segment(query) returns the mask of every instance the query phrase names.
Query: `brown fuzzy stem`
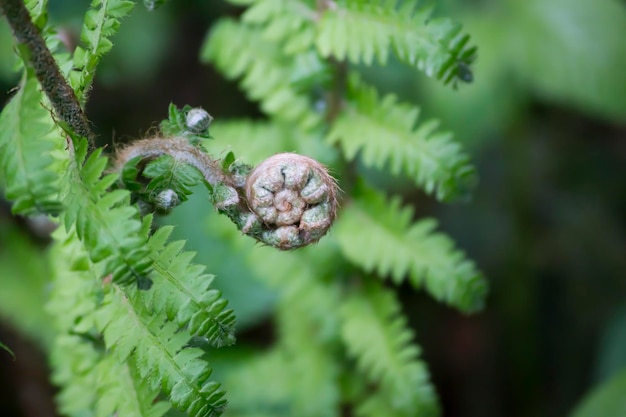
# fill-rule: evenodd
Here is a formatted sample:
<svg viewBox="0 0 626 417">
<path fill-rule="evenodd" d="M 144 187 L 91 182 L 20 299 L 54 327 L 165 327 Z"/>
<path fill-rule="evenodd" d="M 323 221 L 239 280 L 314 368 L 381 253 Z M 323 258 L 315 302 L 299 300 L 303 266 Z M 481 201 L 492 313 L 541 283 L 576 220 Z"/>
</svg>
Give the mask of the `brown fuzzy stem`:
<svg viewBox="0 0 626 417">
<path fill-rule="evenodd" d="M 228 173 L 223 171 L 220 162 L 211 158 L 197 147 L 190 144 L 188 140 L 184 138 L 156 138 L 139 140 L 118 151 L 116 159 L 116 170 L 120 170 L 129 161 L 139 156 L 147 160 L 152 160 L 164 155 L 169 155 L 177 161 L 193 166 L 202 174 L 207 182 L 213 187 L 225 184 L 230 186 L 234 186 L 235 180 Z"/>
<path fill-rule="evenodd" d="M 45 93 L 49 99 L 58 118 L 68 126 L 75 134 L 92 140 L 93 136 L 87 119 L 78 101 L 74 92 L 63 76 L 56 62 L 46 44 L 38 28 L 34 25 L 22 0 L 0 0 L 0 12 L 5 15 L 17 42 L 25 46 L 28 52 L 27 54 L 22 54 L 28 66 L 32 68 Z"/>
</svg>

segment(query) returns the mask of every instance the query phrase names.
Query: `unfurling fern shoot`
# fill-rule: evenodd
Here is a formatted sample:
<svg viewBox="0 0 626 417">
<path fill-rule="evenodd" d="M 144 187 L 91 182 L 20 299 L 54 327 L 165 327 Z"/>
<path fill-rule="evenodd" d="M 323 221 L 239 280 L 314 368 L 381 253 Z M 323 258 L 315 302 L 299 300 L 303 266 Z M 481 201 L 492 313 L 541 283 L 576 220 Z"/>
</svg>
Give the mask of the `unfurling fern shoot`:
<svg viewBox="0 0 626 417">
<path fill-rule="evenodd" d="M 448 19 L 432 18 L 430 7 L 418 7 L 415 0 L 377 2 L 369 0 L 232 0 L 233 4 L 249 6 L 238 20 L 224 17 L 212 27 L 200 58 L 216 67 L 226 78 L 237 79 L 244 92 L 267 116 L 264 121 L 216 120 L 201 108 L 170 106 L 168 119 L 161 123 L 158 134 L 118 148 L 111 162 L 102 148 L 94 148 L 84 111 L 101 58 L 113 48 L 112 38 L 135 3 L 127 0 L 93 0 L 84 17 L 80 43 L 71 55 L 58 50 L 47 21 L 46 0 L 0 0 L 0 10 L 12 26 L 23 67 L 20 88 L 0 114 L 0 166 L 7 196 L 17 214 L 47 213 L 58 223 L 50 258 L 52 274 L 47 310 L 53 318 L 55 336 L 49 347 L 54 382 L 59 386 L 58 407 L 66 415 L 163 417 L 173 407 L 192 417 L 215 417 L 224 412 L 239 416 L 337 417 L 346 413 L 360 417 L 434 417 L 440 412 L 435 389 L 395 291 L 382 281 L 405 282 L 466 313 L 481 309 L 488 288 L 474 264 L 429 219 L 414 220 L 413 211 L 369 182 L 363 171 L 404 177 L 442 201 L 463 196 L 475 182 L 475 172 L 461 146 L 434 121 L 418 121 L 419 109 L 362 81 L 361 65 L 386 65 L 393 53 L 399 62 L 454 87 L 472 79 L 471 66 L 477 52 L 459 26 Z M 235 313 L 213 284 L 214 279 L 180 241 L 169 242 L 173 227 L 153 225 L 153 213 L 166 214 L 187 200 L 198 184 L 206 186 L 213 209 L 234 222 L 226 227 L 208 215 L 221 247 L 275 291 L 276 342 L 258 355 L 237 352 L 219 364 L 232 402 L 227 408 L 226 391 L 212 374 L 217 349 L 235 344 Z M 239 234 L 249 235 L 263 245 L 245 244 Z M 165 1 L 143 1 L 151 11 Z M 214 134 L 222 146 L 216 153 L 210 140 Z M 342 183 L 341 207 L 337 182 Z"/>
</svg>

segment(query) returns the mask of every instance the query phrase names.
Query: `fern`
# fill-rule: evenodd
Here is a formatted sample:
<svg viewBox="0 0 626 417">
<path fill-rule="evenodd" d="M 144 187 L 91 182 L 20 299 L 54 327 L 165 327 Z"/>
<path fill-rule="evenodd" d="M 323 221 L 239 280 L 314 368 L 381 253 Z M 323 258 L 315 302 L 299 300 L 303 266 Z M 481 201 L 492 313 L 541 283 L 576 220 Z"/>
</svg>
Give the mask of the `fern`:
<svg viewBox="0 0 626 417">
<path fill-rule="evenodd" d="M 65 142 L 52 120 L 48 111 L 40 104 L 43 98 L 36 79 L 30 72 L 24 75 L 20 88 L 3 110 L 0 119 L 0 165 L 3 169 L 3 175 L 6 186 L 5 192 L 8 199 L 14 200 L 13 213 L 30 214 L 37 212 L 56 214 L 64 207 L 58 198 L 60 186 L 57 172 L 63 170 L 63 159 L 60 153 Z"/>
<path fill-rule="evenodd" d="M 113 284 L 103 301 L 103 305 L 98 312 L 97 326 L 103 333 L 106 345 L 112 348 L 120 361 L 128 360 L 130 354 L 134 355 L 139 373 L 143 379 L 148 381 L 153 389 L 159 387 L 168 395 L 173 405 L 193 417 L 219 415 L 227 403 L 223 398 L 224 392 L 219 389 L 219 384 L 210 380 L 211 368 L 201 357 L 204 353 L 199 348 L 187 347 L 190 336 L 188 332 L 181 330 L 174 323 L 166 322 L 159 316 L 150 317 L 144 306 L 145 302 L 136 290 L 122 289 Z"/>
<path fill-rule="evenodd" d="M 155 265 L 151 276 L 153 283 L 151 290 L 145 293 L 143 297 L 150 309 L 158 313 L 164 312 L 168 318 L 182 326 L 187 325 L 187 331 L 193 335 L 207 338 L 209 343 L 217 347 L 234 344 L 235 317 L 232 309 L 225 309 L 227 301 L 221 298 L 221 292 L 210 288 L 214 277 L 203 273 L 205 267 L 191 264 L 194 252 L 181 252 L 184 242 L 180 241 L 164 245 L 172 229 L 168 227 L 163 227 L 156 232 L 149 241 L 150 257 Z"/>
<path fill-rule="evenodd" d="M 147 236 L 141 234 L 142 226 L 137 208 L 129 205 L 130 199 L 128 191 L 124 190 L 106 191 L 117 179 L 117 174 L 111 174 L 101 177 L 108 160 L 101 156 L 101 150 L 97 150 L 85 161 L 87 146 L 86 141 L 81 141 L 75 153 L 76 161 L 71 163 L 64 180 L 65 188 L 63 194 L 67 207 L 62 219 L 68 229 L 75 225 L 78 237 L 84 242 L 93 263 L 104 262 L 104 274 L 111 274 L 116 282 L 128 283 L 134 280 L 144 280 L 151 267 L 151 263 L 146 246 Z"/>
<path fill-rule="evenodd" d="M 354 200 L 346 207 L 342 217 L 337 226 L 337 238 L 346 257 L 369 272 L 375 271 L 383 276 L 390 275 L 394 282 L 399 283 L 407 276 L 412 284 L 418 288 L 422 286 L 435 298 L 469 313 L 482 308 L 486 291 L 486 285 L 481 275 L 475 268 L 474 264 L 466 259 L 463 254 L 455 249 L 451 240 L 443 234 L 433 232 L 436 222 L 428 218 L 411 225 L 413 214 L 411 208 L 402 208 L 398 199 L 392 199 L 390 203 L 381 195 L 371 190 L 363 188 L 355 194 Z M 372 235 L 377 236 L 378 242 L 367 237 Z"/>
<path fill-rule="evenodd" d="M 417 123 L 418 109 L 389 95 L 384 97 L 358 80 L 358 64 L 388 63 L 392 51 L 399 60 L 453 85 L 472 79 L 469 67 L 476 53 L 458 27 L 446 19 L 430 19 L 430 8 L 418 8 L 414 0 L 398 2 L 283 0 L 239 0 L 234 3 L 250 5 L 239 22 L 228 17 L 215 24 L 201 52 L 202 60 L 212 62 L 228 79 L 237 79 L 249 98 L 259 102 L 267 121 L 218 121 L 210 134 L 224 138 L 230 149 L 219 148 L 217 160 L 205 152 L 216 147 L 207 129 L 212 118 L 204 109 L 172 106 L 156 137 L 137 141 L 118 151 L 112 164 L 98 147 L 89 154 L 87 143 L 93 136 L 82 113 L 100 60 L 113 46 L 111 39 L 135 3 L 127 0 L 94 0 L 84 18 L 80 44 L 66 69 L 64 56 L 50 46 L 48 51 L 36 30 L 37 48 L 24 41 L 20 49 L 27 70 L 20 90 L 0 116 L 0 164 L 16 213 L 43 211 L 57 216 L 60 224 L 49 259 L 54 269 L 48 310 L 53 318 L 55 336 L 50 353 L 61 412 L 74 416 L 164 416 L 172 406 L 192 417 L 219 416 L 226 408 L 225 391 L 211 377 L 214 350 L 235 343 L 235 316 L 204 266 L 194 263 L 195 252 L 185 251 L 183 241 L 168 242 L 172 227 L 153 227 L 151 211 L 167 212 L 190 195 L 198 183 L 206 183 L 217 211 L 227 214 L 242 232 L 286 250 L 322 237 L 337 215 L 337 200 L 344 199 L 335 231 L 314 248 L 282 253 L 241 242 L 234 227 L 223 233 L 224 243 L 276 292 L 276 342 L 260 357 L 241 363 L 225 380 L 235 382 L 231 415 L 316 416 L 334 417 L 344 414 L 430 417 L 438 414 L 435 390 L 394 293 L 380 282 L 389 275 L 395 285 L 407 279 L 417 288 L 424 287 L 433 297 L 468 312 L 480 309 L 487 290 L 482 276 L 446 236 L 435 232 L 433 220 L 413 221 L 413 211 L 365 186 L 353 162 L 358 156 L 366 166 L 411 177 L 416 185 L 444 200 L 463 194 L 473 181 L 473 169 L 452 136 L 438 131 L 436 122 Z M 67 113 L 28 54 L 38 50 L 54 70 L 53 85 L 67 88 L 71 110 Z M 315 156 L 331 166 L 350 192 L 339 197 L 335 181 L 320 163 L 306 156 L 274 155 L 253 168 L 245 164 L 284 150 Z M 39 31 L 46 32 L 46 0 L 28 4 Z M 14 28 L 17 23 L 5 4 L 27 14 L 19 0 L 0 0 L 0 8 Z M 275 385 L 266 383 L 273 375 L 286 379 Z M 143 1 L 150 10 L 164 1 Z M 35 73 L 48 99 L 43 96 L 31 71 Z"/>
<path fill-rule="evenodd" d="M 141 383 L 142 379 L 133 374 L 132 362 L 122 363 L 103 350 L 103 343 L 95 329 L 95 315 L 98 299 L 101 295 L 101 286 L 97 275 L 82 245 L 74 233 L 65 233 L 62 227 L 54 233 L 58 243 L 49 255 L 55 267 L 54 286 L 46 309 L 55 317 L 55 326 L 57 336 L 52 346 L 51 359 L 54 366 L 53 381 L 63 387 L 57 399 L 63 412 L 73 416 L 91 414 L 103 416 L 115 413 L 145 417 L 162 415 L 170 406 L 166 403 L 153 403 L 158 392 L 146 385 Z M 85 393 L 85 386 L 93 388 Z"/>
<path fill-rule="evenodd" d="M 386 63 L 391 49 L 400 60 L 423 71 L 428 75 L 443 80 L 445 84 L 471 81 L 472 77 L 469 66 L 475 58 L 476 47 L 466 47 L 470 37 L 460 33 L 461 27 L 448 19 L 431 19 L 431 7 L 416 8 L 417 1 L 406 1 L 399 3 L 395 1 L 387 1 L 382 4 L 361 0 L 345 0 L 337 3 L 336 7 L 325 8 L 319 23 L 316 45 L 322 56 L 333 56 L 340 60 L 347 59 L 355 63 L 362 62 L 369 65 L 376 59 L 381 64 Z"/>
<path fill-rule="evenodd" d="M 399 304 L 392 294 L 380 286 L 373 283 L 364 287 L 362 291 L 353 293 L 344 303 L 342 310 L 342 338 L 347 347 L 349 354 L 356 359 L 358 368 L 373 383 L 380 381 L 379 392 L 365 401 L 361 407 L 360 415 L 376 415 L 366 410 L 374 407 L 373 403 L 381 400 L 380 395 L 390 407 L 384 415 L 411 416 L 415 415 L 432 416 L 439 414 L 435 395 L 429 382 L 429 375 L 423 362 L 418 359 L 419 349 L 411 343 L 413 335 L 406 325 L 406 321 L 401 314 Z"/>
<path fill-rule="evenodd" d="M 278 41 L 282 47 L 282 51 L 289 55 L 295 55 L 304 51 L 314 45 L 316 33 L 314 22 L 317 18 L 314 1 L 282 0 L 275 1 L 268 0 L 250 1 L 250 6 L 242 16 L 242 20 L 248 24 L 261 26 L 263 37 L 272 41 Z"/>
<path fill-rule="evenodd" d="M 452 141 L 451 133 L 437 132 L 438 122 L 428 121 L 416 127 L 419 112 L 419 108 L 398 102 L 395 96 L 388 95 L 381 99 L 374 88 L 366 86 L 356 78 L 351 78 L 346 106 L 337 119 L 327 137 L 327 141 L 332 144 L 339 143 L 347 158 L 352 160 L 360 153 L 362 161 L 367 165 L 381 169 L 388 165 L 391 172 L 395 174 L 403 173 L 409 176 L 429 193 L 436 193 L 437 197 L 444 200 L 467 193 L 468 189 L 475 183 L 475 172 L 458 143 Z"/>
<path fill-rule="evenodd" d="M 262 38 L 260 29 L 238 23 L 232 20 L 225 19 L 216 24 L 207 43 L 201 53 L 201 58 L 206 61 L 210 61 L 230 79 L 241 78 L 241 85 L 251 99 L 261 101 L 261 107 L 267 113 L 289 121 L 297 121 L 304 126 L 313 126 L 319 123 L 320 118 L 312 109 L 312 99 L 292 87 L 301 73 L 308 73 L 309 61 L 305 60 L 297 61 L 283 54 L 275 44 L 266 41 Z M 231 53 L 233 49 L 240 52 L 236 54 Z"/>
<path fill-rule="evenodd" d="M 100 384 L 96 406 L 98 416 L 104 416 L 116 415 L 123 416 L 161 417 L 172 407 L 168 402 L 158 401 L 155 397 L 157 391 L 143 382 L 134 362 L 130 360 L 125 363 L 121 363 L 111 354 L 98 363 L 97 373 L 99 381 L 107 381 Z"/>
<path fill-rule="evenodd" d="M 134 6 L 134 2 L 125 0 L 93 0 L 90 8 L 85 15 L 80 39 L 83 44 L 75 49 L 73 57 L 74 70 L 69 74 L 69 80 L 80 101 L 85 102 L 87 93 L 92 84 L 96 69 L 101 57 L 110 51 L 113 45 L 109 38 L 119 31 L 120 19 L 127 15 Z"/>
</svg>

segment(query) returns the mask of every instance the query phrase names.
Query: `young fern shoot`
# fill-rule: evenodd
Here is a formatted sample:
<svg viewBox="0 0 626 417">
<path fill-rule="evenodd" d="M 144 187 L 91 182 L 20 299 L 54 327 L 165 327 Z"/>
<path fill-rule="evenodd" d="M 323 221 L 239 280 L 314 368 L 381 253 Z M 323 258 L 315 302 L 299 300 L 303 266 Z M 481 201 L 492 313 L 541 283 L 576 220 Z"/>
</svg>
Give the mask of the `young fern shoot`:
<svg viewBox="0 0 626 417">
<path fill-rule="evenodd" d="M 442 201 L 462 197 L 475 183 L 475 172 L 460 145 L 434 121 L 418 121 L 419 109 L 362 81 L 359 65 L 385 65 L 392 54 L 402 63 L 453 87 L 472 80 L 471 65 L 477 52 L 459 26 L 448 19 L 431 18 L 431 8 L 419 6 L 415 0 L 378 2 L 367 0 L 232 0 L 236 5 L 250 5 L 238 20 L 226 17 L 215 24 L 200 55 L 228 78 L 238 79 L 242 89 L 267 115 L 266 121 L 216 120 L 201 108 L 169 106 L 169 118 L 161 123 L 159 133 L 121 147 L 110 160 L 101 148 L 89 147 L 92 136 L 84 111 L 101 58 L 114 47 L 111 39 L 135 4 L 126 0 L 93 0 L 84 18 L 80 42 L 70 59 L 52 47 L 52 31 L 47 27 L 46 0 L 0 0 L 0 10 L 11 23 L 24 68 L 20 88 L 0 114 L 0 166 L 7 196 L 17 214 L 47 213 L 58 225 L 49 257 L 53 269 L 48 307 L 57 336 L 49 349 L 54 382 L 60 386 L 59 409 L 70 416 L 97 415 L 161 417 L 172 407 L 192 417 L 213 417 L 228 412 L 225 389 L 212 378 L 214 350 L 235 344 L 236 315 L 213 284 L 214 279 L 180 241 L 168 242 L 173 227 L 154 227 L 153 213 L 168 214 L 203 183 L 215 209 L 236 225 L 217 238 L 276 293 L 276 342 L 265 352 L 227 368 L 225 382 L 233 397 L 232 415 L 259 416 L 337 417 L 346 413 L 357 416 L 434 417 L 440 412 L 435 387 L 395 290 L 382 282 L 408 283 L 466 314 L 483 308 L 488 285 L 471 260 L 428 219 L 414 220 L 414 211 L 369 183 L 361 167 L 386 175 L 407 177 L 413 184 Z M 211 150 L 209 129 L 232 150 L 221 153 Z M 147 9 L 156 9 L 163 1 L 144 0 Z M 259 163 L 254 167 L 236 158 L 235 153 Z M 246 245 L 241 232 L 263 245 Z M 266 382 L 277 375 L 284 379 L 274 385 Z M 342 185 L 342 208 L 338 205 L 340 181 Z"/>
</svg>

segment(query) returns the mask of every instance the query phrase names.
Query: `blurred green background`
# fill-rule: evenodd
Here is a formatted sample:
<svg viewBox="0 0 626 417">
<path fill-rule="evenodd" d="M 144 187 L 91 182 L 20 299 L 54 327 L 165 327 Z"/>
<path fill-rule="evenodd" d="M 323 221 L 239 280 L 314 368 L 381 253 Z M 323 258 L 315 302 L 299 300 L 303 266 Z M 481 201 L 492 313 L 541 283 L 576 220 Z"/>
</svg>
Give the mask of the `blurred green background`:
<svg viewBox="0 0 626 417">
<path fill-rule="evenodd" d="M 402 298 L 442 402 L 445 417 L 599 417 L 626 416 L 626 404 L 614 401 L 626 391 L 626 328 L 626 1 L 574 0 L 447 0 L 439 2 L 435 12 L 460 20 L 479 49 L 474 82 L 455 91 L 398 64 L 362 69 L 365 78 L 385 92 L 396 92 L 402 99 L 421 105 L 423 116 L 439 118 L 471 154 L 481 179 L 470 202 L 442 205 L 403 183 L 386 184 L 415 205 L 418 216 L 434 216 L 485 273 L 492 288 L 485 312 L 468 318 L 408 288 L 402 290 Z M 138 5 L 121 27 L 111 54 L 102 59 L 87 111 L 102 144 L 115 144 L 142 136 L 166 115 L 168 104 L 202 106 L 218 119 L 238 117 L 262 118 L 258 108 L 213 69 L 199 63 L 198 51 L 212 23 L 223 15 L 237 15 L 242 11 L 217 1 L 172 1 L 153 13 Z M 2 201 L 0 213 L 0 340 L 13 349 L 19 360 L 0 352 L 0 416 L 52 416 L 52 388 L 48 385 L 45 359 L 39 347 L 50 337 L 40 325 L 44 321 L 46 232 L 40 223 L 11 217 L 9 204 Z M 175 236 L 189 240 L 189 246 L 219 279 L 215 280 L 238 313 L 241 343 L 264 344 L 271 339 L 271 324 L 266 315 L 274 299 L 232 249 L 223 247 L 218 238 L 224 228 L 201 192 L 163 221 L 177 225 Z M 50 0 L 50 18 L 70 43 L 77 41 L 86 1 Z M 5 103 L 17 82 L 9 30 L 0 20 L 0 103 Z M 588 402 L 574 412 L 590 389 L 612 378 L 614 395 Z"/>
</svg>

